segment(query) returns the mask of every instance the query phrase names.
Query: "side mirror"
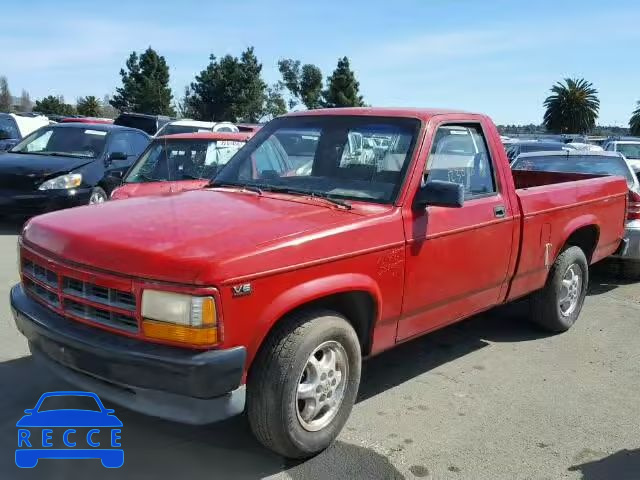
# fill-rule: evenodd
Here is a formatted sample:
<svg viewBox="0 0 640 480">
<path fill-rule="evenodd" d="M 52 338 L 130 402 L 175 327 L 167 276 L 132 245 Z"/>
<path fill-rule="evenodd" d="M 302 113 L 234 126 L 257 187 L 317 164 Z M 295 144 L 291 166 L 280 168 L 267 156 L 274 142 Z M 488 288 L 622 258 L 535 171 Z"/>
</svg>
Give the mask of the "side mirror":
<svg viewBox="0 0 640 480">
<path fill-rule="evenodd" d="M 108 161 L 114 161 L 127 160 L 128 158 L 127 154 L 123 152 L 111 152 L 107 158 Z"/>
<path fill-rule="evenodd" d="M 413 205 L 418 208 L 424 208 L 428 206 L 436 206 L 456 208 L 462 207 L 464 203 L 464 189 L 462 185 L 454 182 L 435 180 L 426 183 L 418 192 Z"/>
</svg>

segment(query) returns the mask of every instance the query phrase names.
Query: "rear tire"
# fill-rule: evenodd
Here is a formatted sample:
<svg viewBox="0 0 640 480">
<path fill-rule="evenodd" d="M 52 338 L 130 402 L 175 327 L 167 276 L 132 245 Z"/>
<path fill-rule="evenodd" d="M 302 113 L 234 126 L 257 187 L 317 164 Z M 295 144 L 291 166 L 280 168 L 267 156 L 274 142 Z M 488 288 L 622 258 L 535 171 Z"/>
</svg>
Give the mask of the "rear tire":
<svg viewBox="0 0 640 480">
<path fill-rule="evenodd" d="M 327 448 L 337 437 L 347 420 L 355 401 L 360 381 L 361 365 L 361 353 L 359 340 L 353 328 L 345 318 L 335 312 L 315 310 L 301 313 L 286 320 L 271 333 L 253 363 L 247 383 L 247 413 L 252 430 L 259 441 L 268 448 L 286 457 L 298 459 L 310 457 Z"/>
<path fill-rule="evenodd" d="M 588 263 L 585 254 L 579 247 L 571 246 L 563 251 L 557 258 L 550 270 L 545 287 L 531 296 L 531 320 L 543 328 L 552 332 L 563 332 L 569 330 L 577 319 L 582 308 L 588 287 L 589 273 Z"/>
</svg>

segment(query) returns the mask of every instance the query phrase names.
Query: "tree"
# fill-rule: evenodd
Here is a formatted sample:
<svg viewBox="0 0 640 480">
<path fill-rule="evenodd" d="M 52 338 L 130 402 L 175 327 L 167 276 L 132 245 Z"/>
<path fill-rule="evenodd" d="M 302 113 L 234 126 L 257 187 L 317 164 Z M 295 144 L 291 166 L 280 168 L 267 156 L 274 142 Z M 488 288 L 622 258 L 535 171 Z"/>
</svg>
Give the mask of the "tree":
<svg viewBox="0 0 640 480">
<path fill-rule="evenodd" d="M 278 63 L 278 68 L 282 76 L 282 80 L 281 84 L 288 90 L 291 96 L 288 103 L 291 110 L 300 102 L 308 109 L 319 108 L 322 91 L 322 74 L 320 69 L 316 66 L 312 64 L 306 64 L 301 67 L 299 60 L 287 59 L 281 59 Z"/>
<path fill-rule="evenodd" d="M 302 68 L 302 73 L 300 83 L 300 97 L 302 102 L 306 107 L 308 109 L 313 109 L 320 108 L 323 84 L 322 83 L 322 72 L 317 66 L 310 64 L 305 64 Z"/>
<path fill-rule="evenodd" d="M 637 104 L 637 108 L 634 111 L 632 115 L 629 123 L 630 131 L 631 135 L 640 136 L 640 100 Z"/>
<path fill-rule="evenodd" d="M 75 114 L 75 109 L 71 105 L 64 103 L 64 98 L 61 96 L 56 96 L 50 95 L 40 100 L 36 100 L 33 111 L 48 115 L 71 115 Z"/>
<path fill-rule="evenodd" d="M 544 102 L 546 109 L 544 116 L 544 124 L 547 130 L 556 133 L 585 133 L 593 129 L 598 115 L 600 102 L 597 96 L 597 91 L 592 84 L 584 79 L 577 79 L 565 78 L 564 83 L 558 82 L 551 89 L 552 95 L 548 96 Z"/>
<path fill-rule="evenodd" d="M 31 101 L 29 93 L 25 90 L 23 89 L 21 94 L 19 107 L 21 112 L 29 112 L 33 109 L 33 105 Z"/>
<path fill-rule="evenodd" d="M 349 60 L 346 56 L 339 60 L 336 68 L 330 77 L 327 78 L 327 88 L 323 92 L 323 106 L 330 108 L 343 107 L 357 107 L 364 106 L 363 98 L 359 94 L 359 83 L 356 79 L 354 73 L 350 68 Z"/>
<path fill-rule="evenodd" d="M 12 97 L 9 88 L 7 78 L 4 76 L 0 76 L 0 112 L 10 112 L 12 105 Z"/>
<path fill-rule="evenodd" d="M 77 99 L 76 109 L 78 114 L 83 116 L 90 117 L 100 117 L 102 114 L 102 107 L 100 102 L 97 97 L 93 96 L 87 96 L 85 97 L 81 97 Z"/>
<path fill-rule="evenodd" d="M 164 57 L 160 55 L 150 47 L 138 56 L 137 52 L 132 52 L 126 62 L 126 69 L 121 69 L 120 74 L 122 81 L 122 87 L 116 88 L 116 93 L 109 103 L 118 110 L 165 115 L 176 115 L 172 103 L 173 96 L 169 85 L 170 75 L 168 66 Z"/>
<path fill-rule="evenodd" d="M 287 105 L 282 94 L 283 87 L 278 82 L 272 86 L 267 88 L 267 91 L 263 116 L 268 117 L 269 120 L 287 113 Z"/>
<path fill-rule="evenodd" d="M 116 118 L 118 114 L 117 110 L 110 104 L 111 99 L 109 95 L 104 95 L 102 102 L 102 110 L 101 115 L 105 118 Z"/>
<path fill-rule="evenodd" d="M 253 47 L 249 47 L 242 53 L 240 58 L 227 55 L 218 60 L 214 55 L 210 55 L 210 64 L 198 74 L 186 93 L 183 109 L 197 119 L 208 121 L 241 121 L 256 122 L 264 116 L 267 97 L 267 86 L 261 75 L 262 66 L 255 55 Z"/>
</svg>

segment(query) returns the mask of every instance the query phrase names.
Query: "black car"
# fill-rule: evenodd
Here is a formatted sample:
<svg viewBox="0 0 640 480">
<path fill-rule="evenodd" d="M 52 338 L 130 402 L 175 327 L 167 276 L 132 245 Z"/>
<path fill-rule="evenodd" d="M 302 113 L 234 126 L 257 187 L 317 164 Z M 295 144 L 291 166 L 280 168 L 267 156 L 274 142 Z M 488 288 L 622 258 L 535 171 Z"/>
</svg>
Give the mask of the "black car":
<svg viewBox="0 0 640 480">
<path fill-rule="evenodd" d="M 529 153 L 543 151 L 556 151 L 563 150 L 564 144 L 563 142 L 549 141 L 523 141 L 514 143 L 508 145 L 506 149 L 509 162 L 513 162 L 521 153 Z"/>
<path fill-rule="evenodd" d="M 152 115 L 136 113 L 121 113 L 114 121 L 114 125 L 124 126 L 139 129 L 151 135 L 155 135 L 162 126 L 163 126 L 173 119 L 169 117 L 160 115 Z"/>
<path fill-rule="evenodd" d="M 8 152 L 0 156 L 0 215 L 31 215 L 64 208 L 107 201 L 110 191 L 120 183 L 120 178 L 149 144 L 151 138 L 142 131 L 125 127 L 103 124 L 62 123 L 41 128 L 29 135 Z"/>
</svg>

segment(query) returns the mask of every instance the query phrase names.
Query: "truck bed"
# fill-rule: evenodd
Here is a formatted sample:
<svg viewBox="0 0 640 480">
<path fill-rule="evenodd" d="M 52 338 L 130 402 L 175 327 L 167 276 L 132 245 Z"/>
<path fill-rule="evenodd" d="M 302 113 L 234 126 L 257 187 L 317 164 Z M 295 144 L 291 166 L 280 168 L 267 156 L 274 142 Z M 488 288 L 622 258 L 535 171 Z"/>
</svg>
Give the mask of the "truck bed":
<svg viewBox="0 0 640 480">
<path fill-rule="evenodd" d="M 570 234 L 579 230 L 587 244 L 594 235 L 597 246 L 593 252 L 586 252 L 590 263 L 594 263 L 614 253 L 624 235 L 624 224 L 628 187 L 625 180 L 621 177 L 566 173 L 514 170 L 512 174 L 521 211 L 519 256 L 507 300 L 512 300 L 543 287 L 547 277 L 548 269 L 560 252 Z"/>
</svg>

